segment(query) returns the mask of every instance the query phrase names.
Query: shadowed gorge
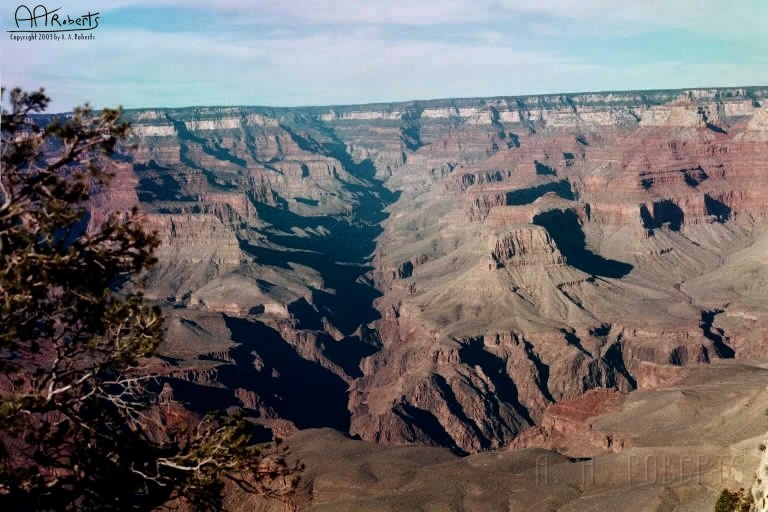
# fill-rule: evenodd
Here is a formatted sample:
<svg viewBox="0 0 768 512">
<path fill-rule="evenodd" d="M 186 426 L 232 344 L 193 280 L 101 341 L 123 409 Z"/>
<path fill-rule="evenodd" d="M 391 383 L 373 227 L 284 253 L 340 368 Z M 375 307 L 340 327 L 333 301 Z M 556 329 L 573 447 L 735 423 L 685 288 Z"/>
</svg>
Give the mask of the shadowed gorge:
<svg viewBox="0 0 768 512">
<path fill-rule="evenodd" d="M 620 278 L 626 275 L 632 270 L 633 265 L 604 258 L 586 249 L 586 239 L 576 214 L 571 210 L 552 210 L 538 215 L 533 218 L 533 223 L 546 228 L 569 264 L 589 274 L 605 277 Z"/>
<path fill-rule="evenodd" d="M 230 350 L 235 363 L 221 369 L 220 383 L 232 389 L 238 388 L 256 392 L 265 399 L 280 417 L 290 420 L 299 428 L 329 427 L 344 431 L 349 428 L 349 414 L 346 407 L 346 383 L 331 372 L 298 356 L 276 331 L 259 322 L 251 322 L 227 316 L 226 323 L 232 334 L 232 340 L 240 345 Z M 256 357 L 259 361 L 259 370 L 254 369 Z"/>
<path fill-rule="evenodd" d="M 506 403 L 511 404 L 522 419 L 530 424 L 534 424 L 527 409 L 519 402 L 518 391 L 513 381 L 504 373 L 504 361 L 493 354 L 483 350 L 482 344 L 474 343 L 470 343 L 463 346 L 459 353 L 462 362 L 473 367 L 479 366 L 493 383 L 499 400 Z"/>
<path fill-rule="evenodd" d="M 649 229 L 657 229 L 667 224 L 672 231 L 679 231 L 684 221 L 684 211 L 670 200 L 665 200 L 652 203 L 652 208 L 651 212 L 644 204 L 641 210 L 643 219 L 643 226 Z"/>
</svg>

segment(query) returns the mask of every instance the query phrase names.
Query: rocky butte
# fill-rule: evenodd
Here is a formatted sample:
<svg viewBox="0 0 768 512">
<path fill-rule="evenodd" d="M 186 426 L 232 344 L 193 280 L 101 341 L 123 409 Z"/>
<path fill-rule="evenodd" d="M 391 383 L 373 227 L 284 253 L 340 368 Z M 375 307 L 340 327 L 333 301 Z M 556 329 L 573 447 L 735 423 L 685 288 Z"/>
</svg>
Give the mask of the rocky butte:
<svg viewBox="0 0 768 512">
<path fill-rule="evenodd" d="M 209 107 L 128 111 L 137 149 L 125 155 L 116 187 L 96 205 L 96 213 L 138 202 L 164 240 L 151 281 L 152 296 L 166 305 L 169 332 L 163 362 L 174 398 L 199 408 L 240 406 L 263 427 L 281 435 L 313 427 L 327 427 L 385 445 L 421 444 L 472 455 L 513 446 L 581 456 L 621 452 L 634 443 L 618 424 L 596 432 L 591 418 L 628 407 L 626 397 L 676 386 L 701 391 L 708 368 L 727 368 L 727 377 L 763 390 L 768 381 L 757 365 L 768 359 L 768 87 L 623 92 L 443 100 L 312 108 Z M 768 425 L 755 421 L 732 444 L 759 438 Z M 713 504 L 718 486 L 713 483 L 702 499 Z M 300 433 L 296 446 L 309 446 L 308 433 Z M 436 451 L 435 460 L 454 459 L 448 451 Z M 662 502 L 686 501 L 666 494 Z"/>
</svg>

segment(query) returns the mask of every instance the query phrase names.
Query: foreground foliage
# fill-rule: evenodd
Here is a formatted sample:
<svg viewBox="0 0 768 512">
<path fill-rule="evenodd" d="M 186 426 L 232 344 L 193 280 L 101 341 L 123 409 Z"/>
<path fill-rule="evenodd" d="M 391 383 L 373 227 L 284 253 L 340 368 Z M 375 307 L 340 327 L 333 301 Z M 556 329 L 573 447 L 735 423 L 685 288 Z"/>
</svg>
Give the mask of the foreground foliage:
<svg viewBox="0 0 768 512">
<path fill-rule="evenodd" d="M 715 512 L 749 512 L 752 510 L 753 500 L 751 494 L 743 489 L 739 489 L 738 491 L 729 491 L 728 489 L 724 489 L 721 493 L 715 506 Z"/>
<path fill-rule="evenodd" d="M 146 510 L 165 503 L 186 501 L 197 509 L 220 509 L 223 479 L 229 477 L 251 491 L 281 499 L 295 484 L 296 465 L 289 467 L 280 447 L 254 447 L 250 424 L 238 415 L 215 414 L 200 420 L 178 406 L 158 406 L 159 381 L 147 362 L 164 336 L 161 310 L 143 298 L 141 275 L 154 264 L 153 250 L 159 245 L 156 235 L 144 231 L 138 211 L 114 213 L 101 224 L 88 217 L 88 203 L 94 193 L 107 188 L 116 166 L 109 156 L 129 129 L 118 110 L 106 109 L 97 115 L 87 106 L 77 109 L 64 121 L 56 119 L 40 127 L 40 115 L 50 102 L 42 90 L 28 94 L 16 88 L 8 95 L 9 108 L 2 111 L 2 175 L 0 181 L 0 478 L 0 510 Z"/>
</svg>

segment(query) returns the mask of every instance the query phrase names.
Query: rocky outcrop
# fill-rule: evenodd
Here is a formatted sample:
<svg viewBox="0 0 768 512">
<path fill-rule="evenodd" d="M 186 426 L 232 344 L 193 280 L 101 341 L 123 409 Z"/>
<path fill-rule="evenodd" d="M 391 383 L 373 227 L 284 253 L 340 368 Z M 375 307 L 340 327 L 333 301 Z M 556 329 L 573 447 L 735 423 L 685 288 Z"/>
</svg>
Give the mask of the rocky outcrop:
<svg viewBox="0 0 768 512">
<path fill-rule="evenodd" d="M 507 206 L 507 201 L 506 192 L 502 191 L 498 192 L 488 192 L 483 191 L 466 195 L 466 218 L 470 221 L 484 221 L 492 210 L 497 207 Z"/>
<path fill-rule="evenodd" d="M 545 265 L 563 265 L 565 261 L 546 230 L 542 227 L 529 225 L 516 227 L 498 236 L 496 240 L 491 242 L 491 248 L 489 254 L 489 269 L 502 268 L 506 266 L 521 266 L 538 264 Z"/>
<path fill-rule="evenodd" d="M 545 336 L 530 341 L 508 331 L 446 344 L 439 344 L 421 355 L 413 346 L 401 356 L 395 346 L 367 359 L 362 369 L 368 376 L 354 383 L 349 397 L 352 411 L 352 431 L 365 439 L 398 444 L 405 441 L 448 446 L 459 452 L 470 452 L 504 446 L 529 427 L 540 423 L 548 406 L 556 401 L 573 398 L 594 387 L 610 386 L 627 391 L 633 387 L 620 363 L 612 359 L 613 348 L 606 346 L 601 353 L 590 354 L 568 334 Z"/>
<path fill-rule="evenodd" d="M 631 445 L 631 441 L 619 433 L 603 432 L 594 428 L 590 420 L 607 412 L 617 410 L 624 401 L 625 395 L 612 390 L 602 389 L 592 389 L 575 399 L 561 401 L 548 407 L 537 425 L 525 431 L 509 444 L 508 449 L 535 448 L 547 448 L 572 457 L 593 456 L 597 453 L 616 453 Z"/>
<path fill-rule="evenodd" d="M 490 183 L 495 183 L 502 182 L 506 179 L 511 177 L 511 171 L 507 170 L 479 170 L 475 171 L 467 170 L 462 170 L 456 174 L 454 183 L 451 183 L 449 190 L 455 190 L 460 192 L 464 192 L 469 188 L 475 185 L 480 185 Z"/>
<path fill-rule="evenodd" d="M 159 257 L 172 259 L 176 262 L 186 262 L 197 263 L 202 261 L 206 253 L 212 253 L 210 261 L 216 265 L 229 265 L 233 266 L 239 263 L 240 252 L 237 240 L 233 231 L 220 220 L 216 215 L 203 213 L 183 215 L 148 215 L 148 225 L 160 234 L 162 244 Z"/>
</svg>

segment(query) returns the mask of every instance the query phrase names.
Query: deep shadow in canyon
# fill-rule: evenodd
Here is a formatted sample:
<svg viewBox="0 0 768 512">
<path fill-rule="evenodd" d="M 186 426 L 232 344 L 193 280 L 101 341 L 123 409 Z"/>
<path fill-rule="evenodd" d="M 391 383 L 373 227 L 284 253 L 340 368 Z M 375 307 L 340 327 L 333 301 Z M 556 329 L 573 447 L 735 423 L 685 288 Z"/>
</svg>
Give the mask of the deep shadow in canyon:
<svg viewBox="0 0 768 512">
<path fill-rule="evenodd" d="M 619 261 L 607 259 L 586 249 L 586 239 L 576 213 L 571 210 L 551 210 L 537 215 L 533 218 L 533 223 L 547 229 L 560 251 L 565 257 L 568 264 L 591 275 L 612 278 L 620 278 L 625 276 L 633 269 L 633 265 Z"/>
<path fill-rule="evenodd" d="M 552 192 L 563 199 L 570 200 L 574 200 L 575 196 L 572 190 L 571 186 L 567 180 L 559 180 L 561 181 L 551 182 L 533 187 L 519 189 L 507 192 L 505 204 L 508 206 L 518 206 L 532 203 L 536 200 L 548 193 Z"/>
<path fill-rule="evenodd" d="M 254 392 L 283 418 L 290 420 L 299 428 L 328 427 L 343 431 L 349 431 L 350 414 L 347 408 L 347 385 L 344 380 L 315 362 L 301 358 L 292 347 L 286 343 L 277 331 L 261 322 L 226 316 L 225 320 L 233 340 L 239 345 L 229 350 L 234 364 L 222 366 L 219 371 L 219 381 L 230 389 L 243 389 Z"/>
<path fill-rule="evenodd" d="M 260 218 L 270 224 L 277 233 L 269 233 L 269 240 L 286 250 L 257 246 L 241 239 L 241 248 L 253 256 L 258 263 L 289 269 L 289 263 L 304 265 L 321 273 L 325 289 L 315 289 L 312 293 L 312 302 L 322 316 L 327 317 L 344 335 L 350 335 L 360 326 L 376 320 L 380 317 L 372 302 L 381 295 L 366 276 L 373 268 L 370 261 L 376 247 L 376 240 L 382 232 L 381 223 L 389 216 L 385 209 L 397 200 L 401 193 L 389 191 L 375 176 L 375 167 L 369 159 L 357 162 L 348 154 L 343 144 L 335 142 L 322 144 L 301 139 L 302 145 L 316 149 L 320 147 L 327 156 L 337 159 L 349 173 L 363 182 L 363 184 L 348 183 L 344 186 L 354 195 L 355 203 L 345 215 L 321 216 L 302 216 L 283 208 L 259 203 L 255 205 Z M 286 235 L 294 228 L 313 230 L 321 227 L 325 229 L 326 236 L 312 234 L 302 237 Z"/>
</svg>

